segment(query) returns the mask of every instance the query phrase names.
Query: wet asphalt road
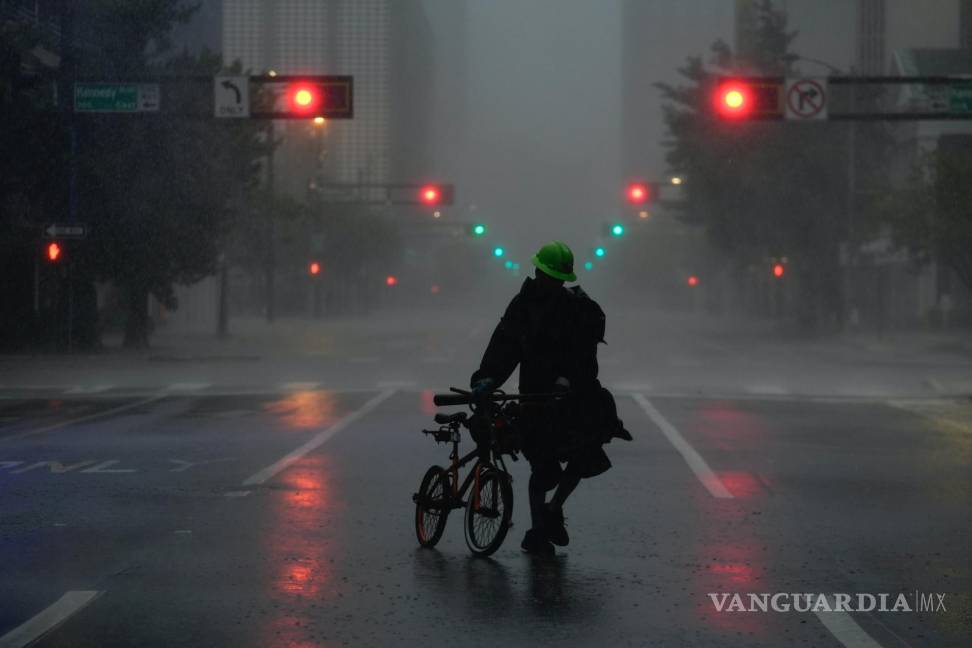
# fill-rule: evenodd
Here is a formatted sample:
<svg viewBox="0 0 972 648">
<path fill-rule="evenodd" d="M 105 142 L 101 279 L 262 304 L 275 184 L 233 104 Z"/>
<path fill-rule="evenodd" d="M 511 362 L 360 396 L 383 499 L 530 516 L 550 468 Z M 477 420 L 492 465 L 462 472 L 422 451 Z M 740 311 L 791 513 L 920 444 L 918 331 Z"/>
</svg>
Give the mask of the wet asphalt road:
<svg viewBox="0 0 972 648">
<path fill-rule="evenodd" d="M 20 645 L 33 636 L 38 646 L 392 646 L 409 645 L 922 646 L 967 646 L 972 638 L 972 469 L 972 408 L 960 399 L 908 393 L 882 398 L 812 394 L 708 394 L 619 390 L 619 408 L 636 441 L 608 446 L 614 469 L 582 484 L 566 508 L 572 543 L 552 559 L 529 558 L 517 546 L 528 525 L 525 461 L 512 465 L 516 500 L 513 530 L 493 559 L 469 558 L 457 514 L 435 551 L 416 547 L 411 496 L 428 465 L 447 461 L 447 450 L 418 433 L 434 412 L 430 396 L 450 383 L 421 376 L 414 384 L 368 373 L 392 366 L 382 359 L 315 384 L 279 384 L 275 368 L 263 386 L 248 366 L 245 387 L 194 381 L 214 376 L 193 362 L 177 367 L 184 380 L 161 386 L 105 386 L 129 369 L 87 368 L 89 389 L 14 384 L 15 368 L 0 371 L 0 530 L 0 646 Z M 913 593 L 945 593 L 945 612 L 717 612 L 708 593 Z M 334 386 L 344 376 L 350 387 Z"/>
</svg>

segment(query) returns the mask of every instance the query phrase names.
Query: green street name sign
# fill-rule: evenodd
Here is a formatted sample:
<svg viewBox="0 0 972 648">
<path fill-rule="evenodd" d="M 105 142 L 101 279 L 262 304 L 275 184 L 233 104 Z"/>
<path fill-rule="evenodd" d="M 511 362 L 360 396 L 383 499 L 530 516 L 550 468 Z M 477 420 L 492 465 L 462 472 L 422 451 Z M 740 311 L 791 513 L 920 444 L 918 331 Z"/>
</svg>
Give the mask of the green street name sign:
<svg viewBox="0 0 972 648">
<path fill-rule="evenodd" d="M 146 112 L 158 112 L 160 93 L 158 84 L 110 83 L 75 83 L 74 94 L 74 111 L 79 112 L 119 112 L 123 113 Z"/>
<path fill-rule="evenodd" d="M 950 86 L 949 91 L 949 107 L 952 112 L 965 112 L 972 113 L 972 82 L 967 84 L 955 85 Z"/>
</svg>

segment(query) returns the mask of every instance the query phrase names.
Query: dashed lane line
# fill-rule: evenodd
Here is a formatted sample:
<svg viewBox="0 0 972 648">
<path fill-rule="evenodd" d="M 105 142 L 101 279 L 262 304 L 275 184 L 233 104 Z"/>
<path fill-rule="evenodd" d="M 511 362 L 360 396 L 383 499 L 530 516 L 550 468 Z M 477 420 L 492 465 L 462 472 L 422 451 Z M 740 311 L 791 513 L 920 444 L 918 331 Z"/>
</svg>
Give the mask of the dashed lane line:
<svg viewBox="0 0 972 648">
<path fill-rule="evenodd" d="M 849 613 L 832 611 L 831 612 L 817 611 L 815 615 L 837 640 L 847 648 L 882 648 L 882 646 L 869 635 L 857 624 Z M 827 597 L 832 609 L 835 604 L 833 597 Z"/>
<path fill-rule="evenodd" d="M 340 431 L 356 421 L 371 411 L 394 394 L 396 390 L 390 389 L 381 392 L 369 400 L 362 406 L 330 426 L 320 431 L 306 442 L 277 461 L 259 471 L 243 481 L 242 486 L 250 486 L 262 484 L 297 461 L 310 452 L 322 445 Z"/>
<path fill-rule="evenodd" d="M 166 397 L 167 393 L 157 393 L 150 397 L 84 416 L 57 422 L 47 426 L 0 438 L 0 442 L 7 442 L 60 429 L 74 425 L 112 416 L 116 414 L 143 406 L 160 400 Z"/>
<path fill-rule="evenodd" d="M 30 645 L 56 628 L 93 601 L 104 592 L 100 591 L 87 590 L 67 591 L 60 599 L 21 625 L 15 628 L 0 638 L 0 648 L 20 648 Z"/>
<path fill-rule="evenodd" d="M 673 425 L 641 394 L 633 394 L 632 397 L 661 431 L 680 454 L 703 485 L 714 497 L 726 499 L 733 498 L 733 496 L 719 479 L 699 453 L 690 445 Z"/>
<path fill-rule="evenodd" d="M 100 385 L 82 386 L 76 386 L 66 390 L 64 393 L 69 395 L 82 394 L 94 394 L 104 392 L 113 389 L 116 385 L 108 384 L 98 384 Z"/>
</svg>

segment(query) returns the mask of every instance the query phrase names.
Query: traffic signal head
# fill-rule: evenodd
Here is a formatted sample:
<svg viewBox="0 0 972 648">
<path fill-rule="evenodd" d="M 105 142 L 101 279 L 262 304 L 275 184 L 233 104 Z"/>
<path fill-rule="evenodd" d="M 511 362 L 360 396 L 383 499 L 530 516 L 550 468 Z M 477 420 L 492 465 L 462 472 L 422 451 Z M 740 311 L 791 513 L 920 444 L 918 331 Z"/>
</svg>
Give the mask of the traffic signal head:
<svg viewBox="0 0 972 648">
<path fill-rule="evenodd" d="M 611 226 L 611 234 L 616 237 L 619 237 L 623 235 L 625 230 L 624 225 L 617 223 Z"/>
<path fill-rule="evenodd" d="M 600 257 L 604 257 L 606 253 L 606 252 L 605 248 L 599 246 L 594 249 L 594 252 L 595 256 Z"/>
<path fill-rule="evenodd" d="M 434 185 L 425 185 L 420 190 L 420 199 L 423 203 L 431 205 L 438 204 L 441 194 L 441 193 L 438 187 Z"/>
<path fill-rule="evenodd" d="M 324 101 L 323 94 L 320 87 L 317 85 L 305 82 L 296 82 L 289 86 L 287 92 L 289 110 L 298 115 L 303 115 L 309 117 L 317 117 L 322 110 Z"/>
<path fill-rule="evenodd" d="M 62 249 L 61 245 L 57 242 L 52 242 L 48 244 L 46 251 L 48 260 L 53 263 L 58 261 L 60 258 L 62 253 Z"/>
<path fill-rule="evenodd" d="M 474 224 L 472 227 L 472 234 L 477 237 L 485 235 L 487 229 L 484 224 Z"/>
<path fill-rule="evenodd" d="M 781 263 L 778 262 L 773 265 L 772 272 L 775 278 L 782 278 L 785 273 L 785 266 Z"/>
<path fill-rule="evenodd" d="M 319 274 L 321 270 L 320 262 L 314 261 L 309 264 L 309 275 L 315 276 Z"/>
<path fill-rule="evenodd" d="M 397 276 L 393 275 L 388 275 L 385 280 L 386 285 L 392 287 L 390 286 L 395 286 L 398 282 Z"/>
<path fill-rule="evenodd" d="M 629 203 L 634 204 L 644 204 L 650 197 L 650 190 L 648 184 L 641 182 L 636 182 L 629 185 L 626 192 L 626 196 Z"/>
<path fill-rule="evenodd" d="M 493 251 L 493 255 L 498 258 L 504 256 L 505 252 L 504 248 L 500 246 L 496 246 Z"/>
<path fill-rule="evenodd" d="M 723 119 L 740 120 L 755 118 L 782 118 L 781 94 L 782 80 L 763 78 L 749 78 L 747 79 L 724 79 L 718 83 L 713 100 L 716 114 Z"/>
<path fill-rule="evenodd" d="M 689 287 L 694 287 L 698 285 L 699 281 L 698 277 L 694 275 L 690 275 L 687 279 L 687 283 Z"/>
<path fill-rule="evenodd" d="M 588 260 L 589 261 L 585 261 L 584 266 L 585 270 L 586 270 L 590 271 L 593 267 L 593 263 L 592 262 Z"/>
</svg>

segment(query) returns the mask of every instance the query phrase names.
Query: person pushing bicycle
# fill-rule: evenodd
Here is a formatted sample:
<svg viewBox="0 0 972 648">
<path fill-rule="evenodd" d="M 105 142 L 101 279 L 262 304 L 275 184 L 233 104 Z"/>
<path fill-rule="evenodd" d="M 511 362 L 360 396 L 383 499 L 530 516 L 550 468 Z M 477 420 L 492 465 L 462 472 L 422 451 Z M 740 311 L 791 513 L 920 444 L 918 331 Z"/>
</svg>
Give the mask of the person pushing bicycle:
<svg viewBox="0 0 972 648">
<path fill-rule="evenodd" d="M 491 337 L 478 370 L 473 373 L 470 381 L 474 395 L 483 395 L 502 385 L 519 364 L 520 393 L 564 392 L 564 397 L 553 404 L 523 404 L 522 449 L 532 468 L 528 489 L 532 526 L 525 534 L 520 547 L 528 553 L 553 554 L 555 545 L 566 546 L 570 541 L 564 524 L 563 505 L 582 479 L 600 475 L 612 466 L 602 446 L 613 437 L 632 440 L 617 415 L 613 397 L 598 381 L 597 344 L 604 342 L 605 316 L 601 307 L 578 286 L 565 288 L 563 283 L 576 281 L 571 250 L 564 242 L 553 241 L 542 246 L 532 260 L 535 270 L 534 277 L 526 278 L 518 294 L 513 297 Z M 548 503 L 546 493 L 556 490 Z"/>
</svg>

